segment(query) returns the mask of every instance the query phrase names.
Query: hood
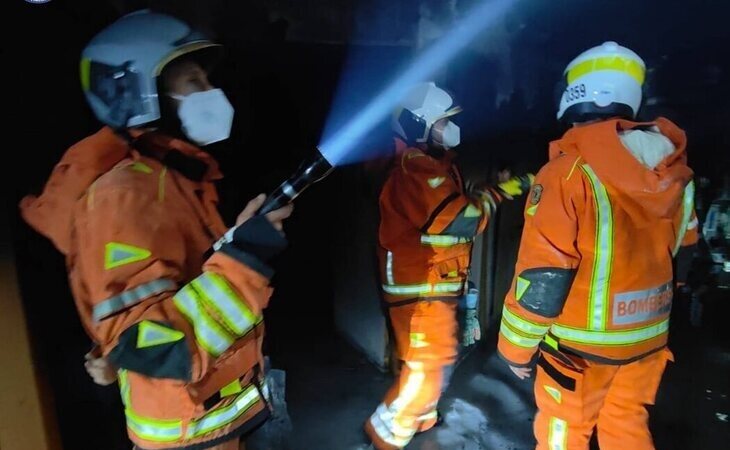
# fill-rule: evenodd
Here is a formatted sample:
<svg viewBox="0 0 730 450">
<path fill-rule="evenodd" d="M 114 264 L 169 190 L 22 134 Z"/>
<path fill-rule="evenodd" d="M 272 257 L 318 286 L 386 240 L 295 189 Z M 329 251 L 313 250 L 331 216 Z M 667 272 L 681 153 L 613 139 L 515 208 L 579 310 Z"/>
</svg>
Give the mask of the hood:
<svg viewBox="0 0 730 450">
<path fill-rule="evenodd" d="M 56 248 L 64 254 L 68 253 L 70 242 L 73 213 L 76 203 L 96 180 L 124 160 L 140 158 L 140 154 L 130 146 L 128 142 L 107 126 L 96 133 L 82 140 L 68 149 L 54 169 L 39 196 L 29 195 L 22 199 L 20 205 L 21 216 L 32 228 L 52 241 Z M 216 179 L 221 177 L 217 164 L 210 156 L 191 144 L 156 133 L 145 133 L 135 130 L 129 130 L 136 142 L 153 151 L 168 165 L 166 155 L 171 154 L 180 154 L 206 164 L 203 179 Z"/>
<path fill-rule="evenodd" d="M 572 128 L 559 140 L 550 144 L 550 159 L 564 154 L 580 156 L 583 162 L 591 167 L 605 186 L 613 202 L 619 204 L 635 221 L 642 223 L 660 218 L 673 219 L 680 208 L 685 187 L 692 178 L 693 172 L 687 165 L 685 132 L 667 119 L 660 118 L 653 122 L 641 123 L 618 119 L 610 120 Z"/>
</svg>

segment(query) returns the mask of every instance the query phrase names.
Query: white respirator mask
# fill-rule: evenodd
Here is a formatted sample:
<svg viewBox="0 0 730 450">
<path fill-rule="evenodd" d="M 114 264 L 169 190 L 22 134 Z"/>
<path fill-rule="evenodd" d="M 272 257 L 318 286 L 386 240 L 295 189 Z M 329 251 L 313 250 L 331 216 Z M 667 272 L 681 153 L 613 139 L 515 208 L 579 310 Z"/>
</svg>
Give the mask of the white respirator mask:
<svg viewBox="0 0 730 450">
<path fill-rule="evenodd" d="M 180 102 L 177 112 L 181 122 L 183 131 L 190 140 L 201 146 L 207 145 L 227 139 L 230 135 L 234 113 L 233 107 L 221 89 L 213 89 L 192 93 L 186 96 L 176 95 L 170 96 Z"/>
</svg>

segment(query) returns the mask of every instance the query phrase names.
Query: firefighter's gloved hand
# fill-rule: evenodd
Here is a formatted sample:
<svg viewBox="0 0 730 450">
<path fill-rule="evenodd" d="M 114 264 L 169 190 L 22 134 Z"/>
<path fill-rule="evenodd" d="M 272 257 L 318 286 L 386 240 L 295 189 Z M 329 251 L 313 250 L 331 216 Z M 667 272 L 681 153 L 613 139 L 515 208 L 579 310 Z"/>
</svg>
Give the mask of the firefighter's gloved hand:
<svg viewBox="0 0 730 450">
<path fill-rule="evenodd" d="M 467 347 L 473 345 L 481 339 L 481 331 L 476 308 L 469 308 L 465 310 L 464 326 L 462 334 L 462 344 Z"/>
<path fill-rule="evenodd" d="M 109 360 L 92 350 L 85 355 L 85 367 L 87 372 L 96 384 L 103 386 L 107 386 L 116 382 L 117 378 L 117 371 L 109 361 Z"/>
<path fill-rule="evenodd" d="M 501 193 L 510 199 L 524 194 L 528 192 L 534 182 L 535 178 L 535 174 L 525 174 L 527 175 L 514 176 L 507 181 L 499 184 L 497 186 Z"/>
</svg>

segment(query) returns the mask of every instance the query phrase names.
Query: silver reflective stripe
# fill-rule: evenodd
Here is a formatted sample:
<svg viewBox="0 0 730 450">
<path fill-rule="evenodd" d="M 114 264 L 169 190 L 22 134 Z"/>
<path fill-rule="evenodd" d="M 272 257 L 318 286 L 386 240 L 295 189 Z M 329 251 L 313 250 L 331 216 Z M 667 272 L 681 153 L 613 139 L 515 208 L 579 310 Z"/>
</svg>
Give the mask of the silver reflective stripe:
<svg viewBox="0 0 730 450">
<path fill-rule="evenodd" d="M 162 278 L 138 286 L 132 289 L 125 291 L 98 304 L 93 309 L 93 317 L 96 322 L 100 321 L 120 311 L 136 304 L 148 298 L 176 288 L 175 282 L 168 279 Z"/>
<path fill-rule="evenodd" d="M 503 308 L 503 319 L 510 325 L 516 329 L 525 333 L 533 335 L 541 336 L 547 333 L 550 327 L 548 326 L 544 326 L 525 320 L 508 310 L 506 304 Z"/>
<path fill-rule="evenodd" d="M 453 293 L 461 291 L 463 288 L 463 282 L 448 282 L 443 283 L 408 285 L 383 285 L 383 289 L 386 293 L 394 295 L 413 295 L 439 293 Z"/>
<path fill-rule="evenodd" d="M 125 413 L 128 428 L 136 435 L 143 439 L 158 442 L 171 442 L 176 441 L 182 438 L 182 422 L 179 420 L 161 420 L 146 418 L 137 415 L 128 408 Z"/>
<path fill-rule="evenodd" d="M 532 348 L 538 346 L 542 339 L 538 338 L 526 337 L 519 334 L 512 330 L 504 320 L 502 320 L 500 328 L 500 332 L 508 341 L 517 346 L 525 348 Z"/>
<path fill-rule="evenodd" d="M 607 321 L 609 298 L 610 281 L 613 259 L 613 216 L 611 204 L 607 191 L 591 167 L 586 164 L 581 166 L 588 177 L 592 186 L 596 209 L 596 237 L 593 273 L 590 292 L 589 321 L 588 319 L 589 328 L 595 330 L 605 330 Z"/>
<path fill-rule="evenodd" d="M 657 323 L 646 327 L 626 330 L 604 331 L 581 330 L 554 324 L 551 327 L 552 334 L 561 339 L 583 344 L 602 346 L 613 346 L 633 344 L 652 339 L 667 332 L 669 327 L 669 320 L 667 319 Z"/>
<path fill-rule="evenodd" d="M 673 255 L 676 255 L 681 247 L 682 242 L 688 229 L 694 208 L 695 185 L 693 181 L 691 181 L 685 188 L 683 200 L 683 214 L 682 221 L 675 246 L 673 251 Z"/>
<path fill-rule="evenodd" d="M 251 385 L 241 393 L 234 402 L 226 406 L 217 409 L 209 413 L 201 419 L 196 421 L 191 422 L 186 433 L 186 438 L 191 439 L 204 435 L 223 427 L 233 422 L 245 413 L 261 399 L 259 392 L 255 386 Z"/>
<path fill-rule="evenodd" d="M 420 240 L 421 244 L 428 245 L 436 247 L 447 247 L 462 244 L 473 242 L 471 238 L 447 235 L 421 235 Z"/>
<path fill-rule="evenodd" d="M 551 416 L 549 427 L 550 425 L 548 441 L 549 450 L 567 450 L 567 443 L 568 425 L 566 421 Z"/>
<path fill-rule="evenodd" d="M 242 336 L 251 330 L 258 321 L 256 316 L 248 307 L 245 302 L 228 284 L 222 276 L 208 272 L 200 276 L 192 282 L 193 286 L 197 291 L 204 302 L 218 311 L 225 325 L 238 336 Z"/>
<path fill-rule="evenodd" d="M 393 273 L 393 256 L 392 252 L 388 251 L 387 250 L 386 259 L 386 273 L 387 281 L 389 285 L 394 285 L 395 283 Z"/>
<path fill-rule="evenodd" d="M 174 296 L 174 303 L 187 319 L 194 327 L 196 339 L 201 346 L 207 351 L 214 356 L 219 356 L 233 344 L 233 338 L 212 319 L 208 315 L 200 306 L 198 296 L 194 289 L 189 284 Z"/>
</svg>

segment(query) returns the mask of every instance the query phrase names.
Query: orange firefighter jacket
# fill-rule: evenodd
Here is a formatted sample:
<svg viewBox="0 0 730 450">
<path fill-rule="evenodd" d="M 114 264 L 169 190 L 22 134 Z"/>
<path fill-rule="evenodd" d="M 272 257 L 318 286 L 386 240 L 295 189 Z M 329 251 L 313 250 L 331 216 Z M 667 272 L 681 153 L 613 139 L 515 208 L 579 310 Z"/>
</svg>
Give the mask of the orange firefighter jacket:
<svg viewBox="0 0 730 450">
<path fill-rule="evenodd" d="M 498 344 L 499 354 L 512 365 L 523 366 L 531 362 L 541 342 L 544 349 L 560 349 L 601 362 L 618 364 L 636 360 L 666 346 L 673 290 L 672 258 L 681 245 L 696 242 L 696 231 L 688 233 L 694 215 L 692 173 L 686 163 L 685 133 L 669 120 L 660 119 L 652 123 L 638 123 L 622 120 L 610 120 L 571 129 L 559 140 L 550 144 L 550 161 L 538 174 L 525 210 L 526 219 L 513 285 L 506 297 Z M 646 168 L 620 142 L 619 131 L 650 128 L 654 126 L 671 141 L 675 150 L 653 170 Z"/>
<path fill-rule="evenodd" d="M 380 194 L 379 260 L 381 269 L 382 287 L 386 301 L 392 304 L 406 303 L 419 298 L 452 297 L 461 295 L 468 276 L 473 238 L 486 228 L 489 216 L 503 198 L 494 190 L 484 190 L 479 199 L 467 196 L 461 175 L 453 160 L 456 155 L 449 150 L 441 160 L 431 157 L 419 149 L 407 146 L 403 141 L 396 139 L 396 160 Z"/>
<path fill-rule="evenodd" d="M 284 240 L 263 217 L 251 219 L 223 246 L 206 258 L 213 243 L 227 231 L 216 209 L 217 197 L 212 181 L 221 177 L 214 159 L 186 142 L 154 134 L 139 135 L 133 149 L 110 129 L 105 128 L 72 147 L 56 167 L 40 197 L 27 197 L 20 206 L 26 222 L 53 241 L 66 256 L 76 307 L 87 332 L 103 353 L 120 369 L 120 381 L 131 438 L 141 448 L 177 448 L 220 437 L 249 423 L 251 428 L 266 419 L 267 409 L 256 382 L 262 358 L 261 347 L 263 336 L 262 310 L 266 307 L 272 292 L 267 279 L 273 274 L 260 257 L 256 242 L 267 239 L 270 247 L 283 247 Z M 146 148 L 143 155 L 136 148 Z"/>
</svg>

